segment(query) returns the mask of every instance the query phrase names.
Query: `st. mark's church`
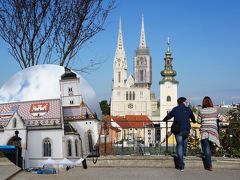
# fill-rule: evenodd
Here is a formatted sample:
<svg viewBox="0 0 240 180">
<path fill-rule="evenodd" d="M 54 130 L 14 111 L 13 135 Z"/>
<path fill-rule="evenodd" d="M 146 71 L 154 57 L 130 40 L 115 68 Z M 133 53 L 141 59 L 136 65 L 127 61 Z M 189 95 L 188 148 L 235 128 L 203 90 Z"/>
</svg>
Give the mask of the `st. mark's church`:
<svg viewBox="0 0 240 180">
<path fill-rule="evenodd" d="M 141 115 L 144 115 L 153 120 L 154 119 L 153 115 L 158 111 L 158 116 L 156 119 L 160 120 L 163 119 L 172 108 L 177 105 L 177 93 L 178 81 L 175 80 L 176 72 L 172 67 L 172 58 L 170 50 L 170 44 L 168 39 L 167 46 L 167 50 L 165 54 L 165 68 L 161 71 L 162 79 L 159 83 L 160 97 L 160 109 L 158 110 L 157 105 L 157 99 L 154 93 L 151 92 L 152 78 L 152 60 L 149 49 L 146 42 L 145 32 L 144 25 L 144 19 L 142 16 L 142 21 L 139 47 L 135 50 L 134 65 L 134 75 L 128 75 L 127 68 L 127 61 L 123 43 L 122 23 L 120 18 L 119 26 L 118 39 L 117 46 L 114 59 L 113 68 L 113 81 L 112 85 L 111 108 L 111 116 Z"/>
</svg>

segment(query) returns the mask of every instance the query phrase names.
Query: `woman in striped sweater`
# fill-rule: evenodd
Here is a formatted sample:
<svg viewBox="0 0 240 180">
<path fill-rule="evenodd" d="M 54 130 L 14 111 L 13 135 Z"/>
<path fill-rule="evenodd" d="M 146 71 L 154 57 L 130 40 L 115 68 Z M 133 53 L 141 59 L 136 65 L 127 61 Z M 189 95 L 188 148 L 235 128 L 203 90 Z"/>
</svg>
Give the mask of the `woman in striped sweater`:
<svg viewBox="0 0 240 180">
<path fill-rule="evenodd" d="M 220 147 L 219 137 L 218 130 L 217 122 L 218 120 L 220 121 L 222 120 L 222 116 L 219 114 L 217 109 L 213 107 L 213 105 L 212 101 L 210 97 L 207 96 L 203 98 L 202 104 L 202 108 L 199 113 L 198 120 L 200 120 L 201 124 L 200 130 L 201 138 L 201 144 L 204 155 L 203 162 L 204 160 L 204 168 L 207 170 L 212 171 L 212 167 L 211 154 L 210 145 L 211 143 L 219 147 Z"/>
</svg>

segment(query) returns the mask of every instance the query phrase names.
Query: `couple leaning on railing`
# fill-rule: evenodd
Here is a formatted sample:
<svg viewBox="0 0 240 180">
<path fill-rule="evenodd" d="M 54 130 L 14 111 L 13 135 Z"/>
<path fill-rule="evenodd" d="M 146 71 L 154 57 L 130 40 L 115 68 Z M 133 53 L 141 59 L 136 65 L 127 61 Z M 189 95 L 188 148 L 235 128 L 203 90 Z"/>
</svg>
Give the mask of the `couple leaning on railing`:
<svg viewBox="0 0 240 180">
<path fill-rule="evenodd" d="M 192 111 L 188 106 L 187 98 L 181 96 L 177 101 L 179 106 L 174 107 L 170 113 L 162 120 L 166 121 L 174 117 L 173 123 L 171 128 L 171 132 L 175 135 L 175 137 L 177 144 L 176 146 L 177 160 L 176 168 L 183 171 L 185 166 L 183 157 L 186 152 L 187 146 L 187 142 L 191 127 L 190 120 L 194 123 L 198 122 L 201 124 L 200 131 L 201 144 L 202 150 L 204 154 L 203 160 L 204 164 L 204 168 L 207 170 L 212 171 L 211 151 L 210 146 L 212 143 L 219 147 L 220 146 L 217 122 L 218 120 L 222 121 L 222 116 L 219 114 L 217 109 L 213 107 L 212 101 L 210 97 L 206 96 L 202 102 L 202 107 L 199 112 L 197 122 Z"/>
</svg>

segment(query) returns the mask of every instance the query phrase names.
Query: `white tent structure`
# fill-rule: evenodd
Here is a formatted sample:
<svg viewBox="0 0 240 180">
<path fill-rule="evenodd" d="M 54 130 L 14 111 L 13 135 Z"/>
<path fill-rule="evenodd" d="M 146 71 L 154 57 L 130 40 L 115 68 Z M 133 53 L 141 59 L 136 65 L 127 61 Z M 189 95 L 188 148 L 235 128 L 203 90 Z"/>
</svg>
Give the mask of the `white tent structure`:
<svg viewBox="0 0 240 180">
<path fill-rule="evenodd" d="M 59 165 L 72 166 L 74 165 L 74 162 L 73 162 L 68 159 L 65 158 L 58 163 Z"/>
<path fill-rule="evenodd" d="M 81 164 L 84 159 L 82 158 L 79 159 L 73 163 L 76 165 L 76 166 Z"/>
<path fill-rule="evenodd" d="M 58 162 L 50 158 L 48 158 L 48 159 L 41 162 L 40 164 L 43 166 L 47 166 L 51 165 L 51 166 L 59 164 L 58 163 Z"/>
</svg>

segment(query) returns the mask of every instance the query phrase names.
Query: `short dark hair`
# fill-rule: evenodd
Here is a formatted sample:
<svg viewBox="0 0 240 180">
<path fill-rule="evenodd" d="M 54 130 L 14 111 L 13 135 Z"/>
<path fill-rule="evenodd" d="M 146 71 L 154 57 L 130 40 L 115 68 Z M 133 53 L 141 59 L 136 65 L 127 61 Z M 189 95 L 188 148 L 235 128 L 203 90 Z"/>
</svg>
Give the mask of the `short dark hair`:
<svg viewBox="0 0 240 180">
<path fill-rule="evenodd" d="M 206 96 L 205 96 L 202 102 L 202 108 L 213 107 L 213 103 L 210 97 Z"/>
<path fill-rule="evenodd" d="M 187 99 L 184 97 L 180 97 L 180 99 L 179 97 L 177 101 L 178 105 L 183 104 L 183 101 L 184 103 Z"/>
</svg>

